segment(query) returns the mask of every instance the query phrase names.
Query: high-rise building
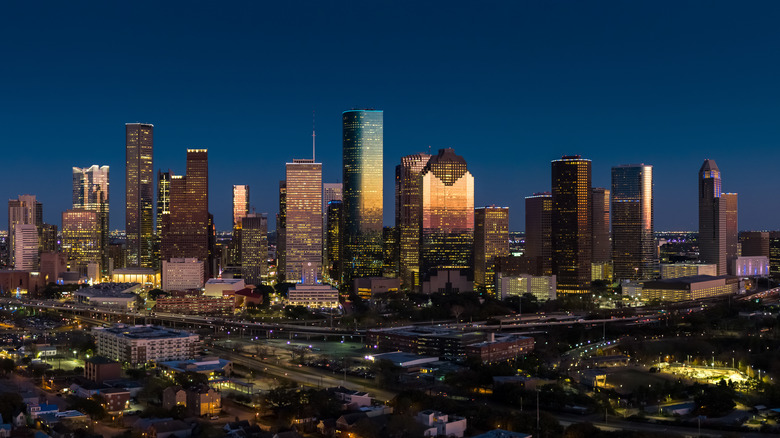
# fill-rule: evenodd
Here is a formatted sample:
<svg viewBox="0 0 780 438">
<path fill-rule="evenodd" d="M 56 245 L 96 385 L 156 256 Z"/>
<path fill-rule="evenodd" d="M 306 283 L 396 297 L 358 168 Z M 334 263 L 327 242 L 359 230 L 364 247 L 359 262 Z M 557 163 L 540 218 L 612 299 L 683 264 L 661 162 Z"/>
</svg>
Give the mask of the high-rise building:
<svg viewBox="0 0 780 438">
<path fill-rule="evenodd" d="M 382 276 L 389 278 L 397 278 L 399 275 L 399 260 L 400 254 L 398 227 L 383 227 L 383 271 Z"/>
<path fill-rule="evenodd" d="M 526 229 L 525 236 L 525 254 L 532 266 L 531 270 L 534 275 L 541 276 L 552 276 L 551 227 L 552 201 L 552 194 L 548 192 L 539 192 L 525 198 Z"/>
<path fill-rule="evenodd" d="M 161 269 L 161 262 L 160 251 L 162 235 L 165 221 L 169 220 L 170 208 L 170 195 L 171 171 L 163 172 L 158 169 L 157 184 L 156 220 L 155 236 L 153 250 L 153 267 L 156 269 Z"/>
<path fill-rule="evenodd" d="M 382 242 L 383 216 L 383 112 L 379 110 L 351 110 L 343 112 L 343 225 L 342 229 L 343 245 L 343 281 L 351 285 L 354 278 L 376 276 L 381 274 L 383 265 Z"/>
<path fill-rule="evenodd" d="M 14 251 L 13 258 L 14 262 L 13 267 L 16 270 L 33 271 L 38 269 L 39 261 L 39 251 L 38 228 L 32 224 L 16 224 L 14 227 Z"/>
<path fill-rule="evenodd" d="M 780 278 L 780 231 L 773 231 L 769 233 L 769 251 L 770 271 L 770 275 L 774 278 Z"/>
<path fill-rule="evenodd" d="M 770 257 L 770 233 L 766 231 L 747 231 L 739 233 L 739 240 L 741 247 L 741 256 L 753 257 L 754 256 L 759 256 Z"/>
<path fill-rule="evenodd" d="M 186 176 L 172 175 L 170 186 L 170 212 L 168 220 L 165 220 L 161 245 L 161 259 L 166 260 L 173 258 L 196 258 L 206 263 L 205 275 L 207 279 L 211 274 L 212 266 L 210 265 L 209 242 L 208 183 L 208 154 L 206 149 L 187 149 Z"/>
<path fill-rule="evenodd" d="M 603 188 L 591 188 L 592 234 L 592 263 L 599 264 L 608 263 L 611 259 L 611 255 L 612 249 L 610 239 L 610 191 Z"/>
<path fill-rule="evenodd" d="M 241 268 L 242 276 L 246 284 L 259 285 L 268 277 L 268 260 L 267 216 L 264 214 L 249 213 L 241 219 L 242 223 L 241 244 Z"/>
<path fill-rule="evenodd" d="M 721 174 L 715 161 L 706 159 L 699 172 L 699 233 L 698 237 L 699 251 L 699 260 L 703 263 L 716 264 L 718 275 L 727 275 L 726 202 L 721 199 L 722 187 Z"/>
<path fill-rule="evenodd" d="M 726 229 L 725 233 L 727 273 L 730 275 L 738 275 L 734 269 L 734 264 L 739 255 L 738 250 L 738 197 L 737 193 L 725 193 L 721 195 L 722 202 L 725 202 L 725 225 Z"/>
<path fill-rule="evenodd" d="M 316 163 L 311 159 L 296 159 L 291 163 L 286 163 L 286 202 L 285 245 L 286 255 L 284 271 L 286 282 L 301 282 L 304 266 L 321 266 L 323 237 L 322 228 L 322 163 Z"/>
<path fill-rule="evenodd" d="M 326 211 L 328 203 L 335 200 L 342 201 L 343 197 L 343 183 L 323 183 L 323 211 Z"/>
<path fill-rule="evenodd" d="M 396 225 L 399 231 L 399 274 L 402 287 L 408 290 L 420 290 L 420 253 L 422 204 L 420 187 L 422 170 L 431 158 L 429 154 L 421 153 L 402 157 L 400 165 L 396 166 L 395 203 Z"/>
<path fill-rule="evenodd" d="M 590 289 L 591 277 L 592 249 L 591 174 L 591 161 L 578 156 L 564 156 L 560 159 L 552 161 L 552 209 L 551 216 L 552 272 L 556 275 L 558 291 L 564 294 L 575 294 L 588 293 Z"/>
<path fill-rule="evenodd" d="M 98 260 L 102 276 L 108 276 L 109 265 L 108 261 L 109 227 L 109 166 L 92 165 L 88 168 L 73 167 L 73 210 L 83 209 L 97 212 L 99 225 L 99 255 Z"/>
<path fill-rule="evenodd" d="M 421 173 L 420 189 L 422 206 L 421 221 L 421 272 L 426 275 L 435 269 L 473 269 L 474 210 L 474 178 L 467 168 L 467 164 L 464 158 L 456 154 L 452 148 L 438 150 L 438 154 L 430 159 Z"/>
<path fill-rule="evenodd" d="M 326 268 L 327 273 L 331 279 L 337 279 L 341 278 L 341 265 L 343 257 L 341 249 L 341 233 L 340 233 L 342 218 L 342 201 L 338 200 L 333 200 L 328 203 L 327 212 L 327 222 L 326 227 L 327 233 L 326 238 L 327 262 Z"/>
<path fill-rule="evenodd" d="M 242 223 L 241 219 L 249 213 L 249 206 L 250 202 L 249 197 L 249 185 L 233 185 L 233 228 L 241 229 Z"/>
<path fill-rule="evenodd" d="M 17 225 L 32 225 L 36 226 L 37 233 L 40 234 L 40 228 L 43 222 L 42 204 L 36 200 L 36 195 L 20 195 L 17 200 L 8 200 L 8 266 L 16 266 L 15 258 L 17 253 L 16 248 L 16 234 L 14 230 Z M 37 267 L 37 253 L 34 259 Z M 26 231 L 24 236 L 28 237 L 28 231 Z"/>
<path fill-rule="evenodd" d="M 653 169 L 652 165 L 632 164 L 613 167 L 611 171 L 612 237 L 612 255 L 615 280 L 626 280 L 652 279 L 655 274 L 657 262 L 654 238 L 653 193 Z"/>
<path fill-rule="evenodd" d="M 131 267 L 153 267 L 153 198 L 154 194 L 153 153 L 153 124 L 129 123 L 126 126 L 126 222 L 125 229 L 128 254 L 127 259 L 127 265 Z"/>
<path fill-rule="evenodd" d="M 101 270 L 103 270 L 101 258 L 103 254 L 101 250 L 102 226 L 101 212 L 80 208 L 63 211 L 62 216 L 62 250 L 67 255 L 71 265 L 84 266 L 90 263 L 97 263 Z"/>
<path fill-rule="evenodd" d="M 342 183 L 323 183 L 323 264 L 323 275 L 328 276 L 331 281 L 338 278 L 331 276 L 331 268 L 335 260 L 328 259 L 331 254 L 329 249 L 330 241 L 327 236 L 328 230 L 328 224 L 329 220 L 328 215 L 328 204 L 332 201 L 336 201 L 341 202 L 343 198 L 343 187 Z"/>
<path fill-rule="evenodd" d="M 58 227 L 55 225 L 43 223 L 40 228 L 39 236 L 41 253 L 48 252 L 58 252 L 59 250 Z"/>
<path fill-rule="evenodd" d="M 277 280 L 280 282 L 286 282 L 286 274 L 285 270 L 286 266 L 286 228 L 287 206 L 287 194 L 286 181 L 279 181 L 279 211 L 276 217 L 276 244 L 277 266 Z"/>
<path fill-rule="evenodd" d="M 474 213 L 475 230 L 474 235 L 474 280 L 475 288 L 479 291 L 484 291 L 491 295 L 496 296 L 496 258 L 509 256 L 508 207 L 501 207 L 492 206 L 476 209 Z"/>
</svg>

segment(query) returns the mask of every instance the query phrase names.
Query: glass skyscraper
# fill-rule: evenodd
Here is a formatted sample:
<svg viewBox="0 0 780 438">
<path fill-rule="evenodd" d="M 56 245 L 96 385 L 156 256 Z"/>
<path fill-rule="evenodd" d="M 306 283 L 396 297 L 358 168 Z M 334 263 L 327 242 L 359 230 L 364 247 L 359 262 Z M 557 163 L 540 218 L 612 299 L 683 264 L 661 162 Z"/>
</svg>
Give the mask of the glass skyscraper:
<svg viewBox="0 0 780 438">
<path fill-rule="evenodd" d="M 98 249 L 99 253 L 98 259 L 93 261 L 99 262 L 101 275 L 108 275 L 109 264 L 108 260 L 109 228 L 109 166 L 100 166 L 94 165 L 88 168 L 73 167 L 73 210 L 82 209 L 98 212 L 99 238 Z"/>
<path fill-rule="evenodd" d="M 552 161 L 552 196 L 551 229 L 552 273 L 557 276 L 558 291 L 565 294 L 578 294 L 590 292 L 592 252 L 591 171 L 591 161 L 578 156 L 565 156 L 558 160 Z"/>
<path fill-rule="evenodd" d="M 132 267 L 153 267 L 153 189 L 153 124 L 129 123 L 126 126 L 126 218 L 127 266 Z"/>
<path fill-rule="evenodd" d="M 430 159 L 421 173 L 420 189 L 422 206 L 421 219 L 421 272 L 425 274 L 434 269 L 471 269 L 473 265 L 474 211 L 474 178 L 468 170 L 465 158 L 455 154 L 453 148 L 439 149 L 438 154 Z"/>
<path fill-rule="evenodd" d="M 637 280 L 654 278 L 657 268 L 656 248 L 654 239 L 653 198 L 653 166 L 640 164 L 614 166 L 611 171 L 612 247 L 612 255 L 615 280 Z"/>
<path fill-rule="evenodd" d="M 430 159 L 432 155 L 422 153 L 402 157 L 400 165 L 396 166 L 395 197 L 396 228 L 399 234 L 399 274 L 402 287 L 408 290 L 418 290 L 420 286 L 420 249 L 422 204 L 420 187 L 421 179 L 421 172 Z"/>
<path fill-rule="evenodd" d="M 525 217 L 526 221 L 525 244 L 525 254 L 530 261 L 532 274 L 539 276 L 552 276 L 551 257 L 551 227 L 552 195 L 548 192 L 539 192 L 525 198 Z"/>
<path fill-rule="evenodd" d="M 727 271 L 726 238 L 726 205 L 721 199 L 722 184 L 720 171 L 714 160 L 706 159 L 699 171 L 699 230 L 698 241 L 700 254 L 699 259 L 702 263 L 717 264 L 717 275 L 725 275 Z"/>
<path fill-rule="evenodd" d="M 286 211 L 285 244 L 286 256 L 284 269 L 286 281 L 291 282 L 302 282 L 304 266 L 321 266 L 322 262 L 323 235 L 322 196 L 322 163 L 316 163 L 311 159 L 296 159 L 291 163 L 286 163 Z"/>
<path fill-rule="evenodd" d="M 383 127 L 383 112 L 379 110 L 351 110 L 343 112 L 343 227 L 342 231 L 343 241 L 343 281 L 350 282 L 355 278 L 381 275 L 383 266 Z"/>
<path fill-rule="evenodd" d="M 489 206 L 491 207 L 477 208 L 475 212 L 474 253 L 474 281 L 477 291 L 484 291 L 500 299 L 500 293 L 496 294 L 496 258 L 509 255 L 508 212 L 508 207 Z"/>
</svg>

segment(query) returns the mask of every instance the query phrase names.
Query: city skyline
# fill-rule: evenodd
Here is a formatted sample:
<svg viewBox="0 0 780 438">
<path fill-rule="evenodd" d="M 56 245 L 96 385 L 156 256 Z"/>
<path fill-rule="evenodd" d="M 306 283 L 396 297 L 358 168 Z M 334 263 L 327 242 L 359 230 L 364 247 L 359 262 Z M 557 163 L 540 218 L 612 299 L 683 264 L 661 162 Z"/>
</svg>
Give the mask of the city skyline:
<svg viewBox="0 0 780 438">
<path fill-rule="evenodd" d="M 59 214 L 69 207 L 64 179 L 72 166 L 100 163 L 112 167 L 113 205 L 120 206 L 124 192 L 121 124 L 134 121 L 155 124 L 154 169 L 184 173 L 178 157 L 188 148 L 212 149 L 211 207 L 219 230 L 230 229 L 230 189 L 236 183 L 254 187 L 252 203 L 258 212 L 276 213 L 274 183 L 284 177 L 280 165 L 291 156 L 307 156 L 310 149 L 311 110 L 316 112 L 318 161 L 323 162 L 323 182 L 341 181 L 340 112 L 350 108 L 373 107 L 385 110 L 384 193 L 392 193 L 392 172 L 400 157 L 451 146 L 467 159 L 477 182 L 474 204 L 510 206 L 510 230 L 523 230 L 524 196 L 550 189 L 546 172 L 549 161 L 575 153 L 593 159 L 593 186 L 609 187 L 611 166 L 642 161 L 655 166 L 656 230 L 697 230 L 696 186 L 690 172 L 706 158 L 716 159 L 729 178 L 729 189 L 740 193 L 740 229 L 773 229 L 780 206 L 763 202 L 763 192 L 777 189 L 763 182 L 778 154 L 777 104 L 780 92 L 773 81 L 780 66 L 769 54 L 775 51 L 772 33 L 780 7 L 767 5 L 736 9 L 717 2 L 706 9 L 676 4 L 672 15 L 646 5 L 620 5 L 614 8 L 592 8 L 572 2 L 566 5 L 499 5 L 477 12 L 423 5 L 412 18 L 381 7 L 376 19 L 359 22 L 360 13 L 342 5 L 325 14 L 337 24 L 361 22 L 357 27 L 324 25 L 320 11 L 301 11 L 295 22 L 267 20 L 256 6 L 227 7 L 213 15 L 194 7 L 181 17 L 179 8 L 161 7 L 145 16 L 149 33 L 126 32 L 134 21 L 120 16 L 117 5 L 75 11 L 54 6 L 39 14 L 25 14 L 25 5 L 12 5 L 9 16 L 19 17 L 0 30 L 13 44 L 8 47 L 9 68 L 0 72 L 7 107 L 2 123 L 8 170 L 2 194 L 7 200 L 29 192 L 46 204 L 45 223 L 58 223 Z M 147 47 L 148 61 L 130 72 L 123 68 L 128 48 Z M 358 45 L 357 53 L 387 53 L 383 58 L 341 53 L 344 40 Z M 30 180 L 23 175 L 32 159 L 46 178 Z M 384 225 L 393 224 L 392 197 L 384 196 Z M 69 66 L 52 79 L 46 66 L 66 59 Z M 209 23 L 207 35 L 196 35 L 184 22 Z M 124 229 L 121 208 L 112 208 L 110 223 Z M 289 6 L 275 5 L 272 16 L 288 17 Z M 503 175 L 513 175 L 512 191 L 502 191 Z M 486 157 L 488 147 L 505 158 L 496 163 Z M 349 74 L 355 65 L 363 65 L 372 75 Z M 64 26 L 75 13 L 82 27 Z M 235 26 L 259 18 L 262 26 Z M 346 39 L 363 31 L 365 38 Z M 219 71 L 204 65 L 213 60 Z M 477 60 L 465 66 L 459 59 Z M 172 42 L 169 33 L 183 36 Z"/>
</svg>

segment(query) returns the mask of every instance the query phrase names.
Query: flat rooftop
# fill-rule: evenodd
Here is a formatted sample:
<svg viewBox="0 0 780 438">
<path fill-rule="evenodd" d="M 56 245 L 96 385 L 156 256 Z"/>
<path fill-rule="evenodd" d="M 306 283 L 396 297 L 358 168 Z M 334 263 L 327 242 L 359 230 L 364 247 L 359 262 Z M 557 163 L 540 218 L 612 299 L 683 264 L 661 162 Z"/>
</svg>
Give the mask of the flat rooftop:
<svg viewBox="0 0 780 438">
<path fill-rule="evenodd" d="M 104 331 L 120 337 L 132 339 L 154 339 L 177 338 L 185 338 L 196 335 L 192 333 L 180 330 L 176 330 L 162 327 L 161 326 L 145 325 L 128 326 L 124 325 L 118 325 L 108 328 L 103 328 L 97 327 L 92 330 L 97 331 Z"/>
</svg>

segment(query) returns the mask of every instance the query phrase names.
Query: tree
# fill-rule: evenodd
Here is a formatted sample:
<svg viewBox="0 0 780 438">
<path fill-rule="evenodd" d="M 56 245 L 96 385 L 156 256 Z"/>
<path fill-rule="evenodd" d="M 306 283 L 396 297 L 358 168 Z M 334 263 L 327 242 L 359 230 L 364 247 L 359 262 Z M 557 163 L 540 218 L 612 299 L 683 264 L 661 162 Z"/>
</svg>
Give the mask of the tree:
<svg viewBox="0 0 780 438">
<path fill-rule="evenodd" d="M 698 413 L 711 417 L 720 417 L 725 415 L 732 411 L 736 405 L 733 399 L 734 395 L 733 390 L 723 383 L 715 386 L 701 386 L 694 397 Z"/>
<path fill-rule="evenodd" d="M 6 375 L 11 373 L 14 372 L 16 367 L 15 362 L 11 359 L 5 358 L 7 359 L 4 359 L 0 360 L 0 371 L 2 371 L 3 375 Z"/>
<path fill-rule="evenodd" d="M 194 388 L 208 384 L 208 376 L 200 373 L 188 371 L 183 373 L 177 373 L 174 379 L 175 383 L 185 389 L 189 389 Z"/>
</svg>

